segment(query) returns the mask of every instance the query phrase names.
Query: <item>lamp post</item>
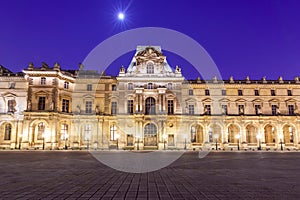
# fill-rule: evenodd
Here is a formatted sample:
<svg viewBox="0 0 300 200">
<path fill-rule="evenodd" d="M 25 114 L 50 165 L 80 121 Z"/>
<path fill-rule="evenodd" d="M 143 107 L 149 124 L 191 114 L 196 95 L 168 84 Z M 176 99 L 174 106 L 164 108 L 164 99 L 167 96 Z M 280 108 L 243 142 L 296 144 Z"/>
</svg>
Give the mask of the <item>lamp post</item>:
<svg viewBox="0 0 300 200">
<path fill-rule="evenodd" d="M 42 136 L 43 138 L 43 146 L 42 148 L 44 151 L 45 147 L 45 136 L 44 132 Z"/>
<path fill-rule="evenodd" d="M 20 133 L 19 138 L 19 148 L 18 146 L 19 150 L 21 149 L 22 137 L 22 135 L 24 134 Z"/>
<path fill-rule="evenodd" d="M 66 132 L 65 134 L 65 150 L 69 149 L 68 148 L 67 143 L 68 138 L 68 134 Z"/>
<path fill-rule="evenodd" d="M 188 149 L 187 148 L 186 144 L 187 134 L 184 134 L 184 140 L 185 138 L 184 145 L 184 150 Z"/>
<path fill-rule="evenodd" d="M 237 138 L 238 150 L 240 150 L 239 140 L 240 138 L 240 134 L 236 134 L 238 135 L 235 135 L 236 140 Z"/>
<path fill-rule="evenodd" d="M 257 134 L 257 136 L 256 136 L 258 140 L 259 144 L 258 150 L 261 150 L 261 134 Z"/>
<path fill-rule="evenodd" d="M 167 135 L 165 134 L 163 134 L 163 140 L 164 146 L 164 150 L 166 150 L 166 141 Z"/>
<path fill-rule="evenodd" d="M 116 143 L 117 141 L 116 146 L 117 150 L 119 150 L 118 140 L 119 140 L 120 135 L 118 134 L 116 134 L 115 138 L 116 136 Z"/>
<path fill-rule="evenodd" d="M 218 150 L 218 142 L 219 134 L 214 134 L 214 137 L 216 141 L 216 150 Z"/>
<path fill-rule="evenodd" d="M 283 139 L 283 135 L 282 134 L 280 135 L 279 136 L 281 148 L 281 152 L 283 150 L 282 139 Z"/>
</svg>

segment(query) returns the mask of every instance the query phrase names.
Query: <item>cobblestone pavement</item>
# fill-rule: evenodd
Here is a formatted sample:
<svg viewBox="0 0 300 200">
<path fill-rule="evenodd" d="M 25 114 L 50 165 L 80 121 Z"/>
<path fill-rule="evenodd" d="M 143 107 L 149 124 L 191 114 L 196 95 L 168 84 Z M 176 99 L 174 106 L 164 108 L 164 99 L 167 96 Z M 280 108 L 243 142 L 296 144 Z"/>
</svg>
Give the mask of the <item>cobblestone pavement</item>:
<svg viewBox="0 0 300 200">
<path fill-rule="evenodd" d="M 104 165 L 95 159 L 87 151 L 0 151 L 0 199 L 300 199 L 300 153 L 294 152 L 212 152 L 203 159 L 199 159 L 197 152 L 187 152 L 178 160 L 166 168 L 154 172 L 138 174 L 119 172 Z"/>
</svg>

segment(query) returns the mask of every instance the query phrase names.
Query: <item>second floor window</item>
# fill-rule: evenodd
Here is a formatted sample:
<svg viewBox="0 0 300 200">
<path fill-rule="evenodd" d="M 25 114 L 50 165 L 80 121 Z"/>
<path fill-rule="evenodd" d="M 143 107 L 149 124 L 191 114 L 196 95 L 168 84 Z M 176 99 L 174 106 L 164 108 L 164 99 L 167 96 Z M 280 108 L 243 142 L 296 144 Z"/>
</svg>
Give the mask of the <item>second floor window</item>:
<svg viewBox="0 0 300 200">
<path fill-rule="evenodd" d="M 41 79 L 41 83 L 40 81 L 41 85 L 46 85 L 46 79 L 47 78 L 43 77 Z"/>
<path fill-rule="evenodd" d="M 289 115 L 294 115 L 294 105 L 288 105 L 288 111 Z"/>
<path fill-rule="evenodd" d="M 258 90 L 254 90 L 254 94 L 255 96 L 259 96 L 259 91 Z"/>
<path fill-rule="evenodd" d="M 172 100 L 168 100 L 168 114 L 174 114 L 174 101 Z"/>
<path fill-rule="evenodd" d="M 69 100 L 63 99 L 62 102 L 62 112 L 67 112 L 68 114 L 69 110 Z"/>
<path fill-rule="evenodd" d="M 39 97 L 38 106 L 38 110 L 45 110 L 45 103 L 46 97 Z"/>
<path fill-rule="evenodd" d="M 209 115 L 211 115 L 211 106 L 209 105 L 205 105 L 204 108 L 204 114 Z"/>
<path fill-rule="evenodd" d="M 127 105 L 127 113 L 129 114 L 133 114 L 133 100 L 128 100 Z"/>
<path fill-rule="evenodd" d="M 193 95 L 193 90 L 191 88 L 188 92 L 189 95 Z"/>
<path fill-rule="evenodd" d="M 92 113 L 92 101 L 86 101 L 86 110 L 85 108 L 86 113 Z"/>
<path fill-rule="evenodd" d="M 238 111 L 239 115 L 243 115 L 244 113 L 244 105 L 238 105 Z"/>
<path fill-rule="evenodd" d="M 154 83 L 148 83 L 147 88 L 148 89 L 154 89 L 153 84 Z"/>
<path fill-rule="evenodd" d="M 261 114 L 261 106 L 259 105 L 255 105 L 255 114 L 257 115 Z"/>
<path fill-rule="evenodd" d="M 65 81 L 67 82 L 64 82 L 64 87 L 65 89 L 69 89 L 69 82 Z"/>
<path fill-rule="evenodd" d="M 287 92 L 288 96 L 292 96 L 292 91 L 291 90 L 287 90 Z"/>
<path fill-rule="evenodd" d="M 272 115 L 277 115 L 277 106 L 275 105 L 273 105 L 271 106 L 272 110 Z"/>
<path fill-rule="evenodd" d="M 16 101 L 14 100 L 8 100 L 8 107 L 7 112 L 12 113 L 16 112 L 15 111 L 15 107 Z"/>
<path fill-rule="evenodd" d="M 117 102 L 111 102 L 111 114 L 113 115 L 117 114 Z"/>
<path fill-rule="evenodd" d="M 227 115 L 228 111 L 227 105 L 222 105 L 222 114 Z"/>
<path fill-rule="evenodd" d="M 189 110 L 188 111 L 190 115 L 193 115 L 194 113 L 194 105 L 189 105 L 188 108 Z"/>
</svg>

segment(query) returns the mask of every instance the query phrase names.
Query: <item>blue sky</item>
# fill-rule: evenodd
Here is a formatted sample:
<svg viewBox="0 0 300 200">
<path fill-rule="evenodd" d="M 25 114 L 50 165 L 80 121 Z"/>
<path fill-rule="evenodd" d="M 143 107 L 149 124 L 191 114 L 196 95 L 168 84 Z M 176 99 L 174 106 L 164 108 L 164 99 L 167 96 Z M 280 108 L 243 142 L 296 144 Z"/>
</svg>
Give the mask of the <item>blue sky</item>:
<svg viewBox="0 0 300 200">
<path fill-rule="evenodd" d="M 1 11 L 0 16 L 0 64 L 14 71 L 19 71 L 23 69 L 32 61 L 38 67 L 44 62 L 51 66 L 58 61 L 64 69 L 78 69 L 78 63 L 82 62 L 89 52 L 100 43 L 111 36 L 126 30 L 142 27 L 162 27 L 172 29 L 185 34 L 194 39 L 205 48 L 217 65 L 224 79 L 228 79 L 231 74 L 237 79 L 244 79 L 248 74 L 253 79 L 261 79 L 264 75 L 269 79 L 277 79 L 280 75 L 285 79 L 291 79 L 299 75 L 300 63 L 300 28 L 299 24 L 300 18 L 300 2 L 290 0 L 284 1 L 272 0 L 204 1 L 193 0 L 177 1 L 145 0 L 119 1 L 112 0 L 92 1 L 71 1 L 67 0 L 59 1 L 14 0 L 0 2 Z M 169 57 L 168 61 L 174 68 L 178 63 L 187 79 L 196 78 L 189 63 L 175 55 L 166 52 Z M 108 73 L 114 74 L 122 64 L 127 66 L 134 52 L 122 56 L 112 64 Z M 125 11 L 125 19 L 122 23 L 116 18 L 119 11 Z M 148 45 L 147 40 L 144 45 Z"/>
</svg>

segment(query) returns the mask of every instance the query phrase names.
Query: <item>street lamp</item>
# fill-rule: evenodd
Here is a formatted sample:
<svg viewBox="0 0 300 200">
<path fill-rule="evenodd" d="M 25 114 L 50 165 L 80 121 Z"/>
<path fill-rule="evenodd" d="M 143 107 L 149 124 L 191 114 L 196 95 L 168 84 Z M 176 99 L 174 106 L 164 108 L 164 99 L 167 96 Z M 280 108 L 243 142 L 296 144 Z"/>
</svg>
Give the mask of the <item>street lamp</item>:
<svg viewBox="0 0 300 200">
<path fill-rule="evenodd" d="M 184 140 L 185 138 L 184 145 L 184 150 L 188 149 L 187 148 L 186 144 L 187 134 L 184 134 Z"/>
<path fill-rule="evenodd" d="M 258 150 L 261 150 L 261 134 L 257 134 L 257 136 L 256 136 L 259 142 L 259 145 Z"/>
<path fill-rule="evenodd" d="M 214 137 L 216 141 L 216 150 L 218 150 L 218 142 L 219 134 L 214 134 Z"/>
<path fill-rule="evenodd" d="M 238 134 L 236 135 L 235 136 L 236 140 L 237 138 L 238 150 L 240 150 L 239 139 L 240 139 L 240 135 Z"/>
<path fill-rule="evenodd" d="M 167 135 L 165 134 L 163 134 L 163 138 L 164 146 L 164 150 L 166 150 L 166 143 Z"/>
<path fill-rule="evenodd" d="M 20 151 L 21 147 L 22 139 L 23 134 L 21 132 L 19 135 L 19 147 L 18 147 Z"/>
<path fill-rule="evenodd" d="M 43 140 L 43 146 L 42 148 L 44 151 L 45 147 L 45 134 L 44 133 L 42 134 Z"/>
<path fill-rule="evenodd" d="M 120 136 L 119 134 L 118 134 L 115 135 L 116 141 L 117 142 L 116 145 L 118 151 L 119 149 L 118 141 Z"/>
<path fill-rule="evenodd" d="M 281 133 L 279 136 L 281 148 L 281 152 L 283 150 L 282 139 L 283 139 L 283 135 Z"/>
</svg>

